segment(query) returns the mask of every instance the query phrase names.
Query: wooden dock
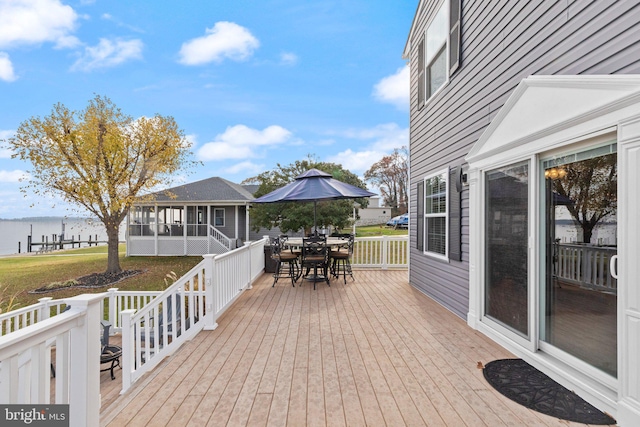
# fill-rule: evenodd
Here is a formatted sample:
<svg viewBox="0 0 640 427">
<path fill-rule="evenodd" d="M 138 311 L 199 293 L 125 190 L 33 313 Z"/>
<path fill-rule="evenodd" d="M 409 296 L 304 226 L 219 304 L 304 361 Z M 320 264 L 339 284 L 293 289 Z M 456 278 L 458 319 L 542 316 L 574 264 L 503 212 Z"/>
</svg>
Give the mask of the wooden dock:
<svg viewBox="0 0 640 427">
<path fill-rule="evenodd" d="M 79 234 L 77 241 L 73 235 L 70 239 L 64 239 L 64 237 L 53 234 L 52 233 L 50 241 L 48 236 L 43 235 L 41 242 L 34 242 L 31 235 L 27 236 L 27 253 L 36 252 L 49 252 L 55 250 L 69 248 L 69 246 L 72 248 L 78 247 L 89 246 L 89 247 L 100 244 L 106 244 L 108 241 L 99 241 L 97 234 L 93 238 L 90 234 L 87 240 L 83 240 Z M 21 252 L 20 242 L 18 248 L 18 253 Z"/>
</svg>

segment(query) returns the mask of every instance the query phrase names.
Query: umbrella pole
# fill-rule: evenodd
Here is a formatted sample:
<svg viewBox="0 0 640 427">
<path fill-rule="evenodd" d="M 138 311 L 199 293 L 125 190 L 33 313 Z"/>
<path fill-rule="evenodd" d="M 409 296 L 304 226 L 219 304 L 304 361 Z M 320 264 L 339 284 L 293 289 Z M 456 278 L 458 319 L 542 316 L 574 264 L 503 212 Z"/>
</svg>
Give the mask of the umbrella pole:
<svg viewBox="0 0 640 427">
<path fill-rule="evenodd" d="M 318 236 L 317 230 L 316 213 L 317 205 L 317 201 L 314 200 L 314 235 Z"/>
</svg>

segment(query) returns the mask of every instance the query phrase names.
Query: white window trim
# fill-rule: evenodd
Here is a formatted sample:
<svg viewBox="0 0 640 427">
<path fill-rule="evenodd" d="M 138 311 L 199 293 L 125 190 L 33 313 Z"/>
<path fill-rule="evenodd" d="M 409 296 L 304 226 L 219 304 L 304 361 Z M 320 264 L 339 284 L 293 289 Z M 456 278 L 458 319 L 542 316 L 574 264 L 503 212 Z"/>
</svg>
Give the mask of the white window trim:
<svg viewBox="0 0 640 427">
<path fill-rule="evenodd" d="M 450 41 L 448 31 L 444 44 L 446 64 L 445 65 L 445 72 L 446 78 L 442 85 L 431 95 L 427 96 L 428 86 L 428 82 L 427 78 L 428 74 L 427 70 L 429 66 L 435 58 L 432 58 L 431 62 L 427 62 L 427 58 L 426 51 L 428 43 L 427 40 L 427 32 L 432 23 L 437 15 L 437 12 L 444 7 L 446 16 L 447 28 L 449 27 L 450 17 L 450 0 L 443 0 L 438 6 L 435 13 L 428 22 L 424 31 L 424 73 L 423 77 L 424 81 L 425 100 L 423 108 L 426 108 L 432 99 L 436 97 L 448 84 L 450 79 L 450 72 L 449 68 L 450 66 L 449 45 Z"/>
<path fill-rule="evenodd" d="M 224 208 L 214 208 L 213 222 L 213 226 L 216 227 L 225 227 L 226 219 L 226 212 Z M 222 219 L 222 225 L 217 225 L 216 222 L 216 213 L 217 211 L 221 211 L 223 212 Z"/>
<path fill-rule="evenodd" d="M 427 256 L 449 262 L 449 201 L 449 168 L 444 169 L 429 175 L 424 178 L 424 212 L 423 225 L 423 253 Z M 430 179 L 440 175 L 444 176 L 446 185 L 445 194 L 446 200 L 444 213 L 430 214 L 427 213 L 427 181 Z M 427 218 L 437 218 L 440 217 L 445 217 L 445 254 L 434 252 L 428 250 L 428 231 Z"/>
</svg>

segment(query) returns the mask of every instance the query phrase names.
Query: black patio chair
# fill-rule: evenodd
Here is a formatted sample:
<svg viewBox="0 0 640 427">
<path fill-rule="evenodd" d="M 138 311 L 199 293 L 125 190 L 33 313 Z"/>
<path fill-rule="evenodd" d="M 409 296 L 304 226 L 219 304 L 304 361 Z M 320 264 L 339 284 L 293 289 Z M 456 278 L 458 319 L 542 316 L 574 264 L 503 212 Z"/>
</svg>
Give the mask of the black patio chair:
<svg viewBox="0 0 640 427">
<path fill-rule="evenodd" d="M 295 287 L 295 283 L 299 277 L 300 273 L 300 270 L 298 262 L 298 254 L 284 247 L 284 243 L 286 242 L 286 236 L 276 237 L 270 239 L 271 251 L 271 257 L 276 263 L 276 269 L 273 275 L 274 281 L 271 287 L 274 287 L 279 278 L 291 278 L 292 287 Z"/>
<path fill-rule="evenodd" d="M 316 282 L 324 280 L 330 287 L 328 272 L 329 263 L 328 260 L 328 248 L 326 244 L 326 237 L 310 237 L 303 239 L 302 254 L 302 267 L 307 269 L 306 278 L 314 282 L 314 291 L 316 288 Z M 314 271 L 314 274 L 310 277 L 309 274 L 311 267 Z M 318 269 L 320 268 L 323 274 L 318 276 Z"/>
<path fill-rule="evenodd" d="M 337 249 L 330 252 L 331 268 L 332 275 L 337 279 L 340 275 L 341 270 L 345 285 L 346 283 L 346 275 L 349 274 L 354 281 L 355 279 L 352 272 L 351 261 L 353 255 L 354 239 L 353 233 L 347 236 L 346 246 L 338 247 Z"/>
</svg>

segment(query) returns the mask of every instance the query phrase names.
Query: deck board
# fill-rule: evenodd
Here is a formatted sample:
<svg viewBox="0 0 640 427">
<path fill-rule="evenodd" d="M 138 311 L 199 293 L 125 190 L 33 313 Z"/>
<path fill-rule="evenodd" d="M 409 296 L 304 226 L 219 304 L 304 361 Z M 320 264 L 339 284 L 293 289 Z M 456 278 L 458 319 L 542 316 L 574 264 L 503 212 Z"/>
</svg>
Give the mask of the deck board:
<svg viewBox="0 0 640 427">
<path fill-rule="evenodd" d="M 331 280 L 331 286 L 318 282 L 316 291 L 309 281 L 292 287 L 285 281 L 271 288 L 272 278 L 267 274 L 261 276 L 218 321 L 219 327 L 213 331 L 203 331 L 140 380 L 125 395 L 119 396 L 121 372 L 116 368 L 116 381 L 102 380 L 102 426 L 302 426 L 480 426 L 527 425 L 543 427 L 580 426 L 531 411 L 505 398 L 487 384 L 477 364 L 515 356 L 468 326 L 465 322 L 408 284 L 406 271 L 355 270 L 355 281 Z"/>
</svg>

